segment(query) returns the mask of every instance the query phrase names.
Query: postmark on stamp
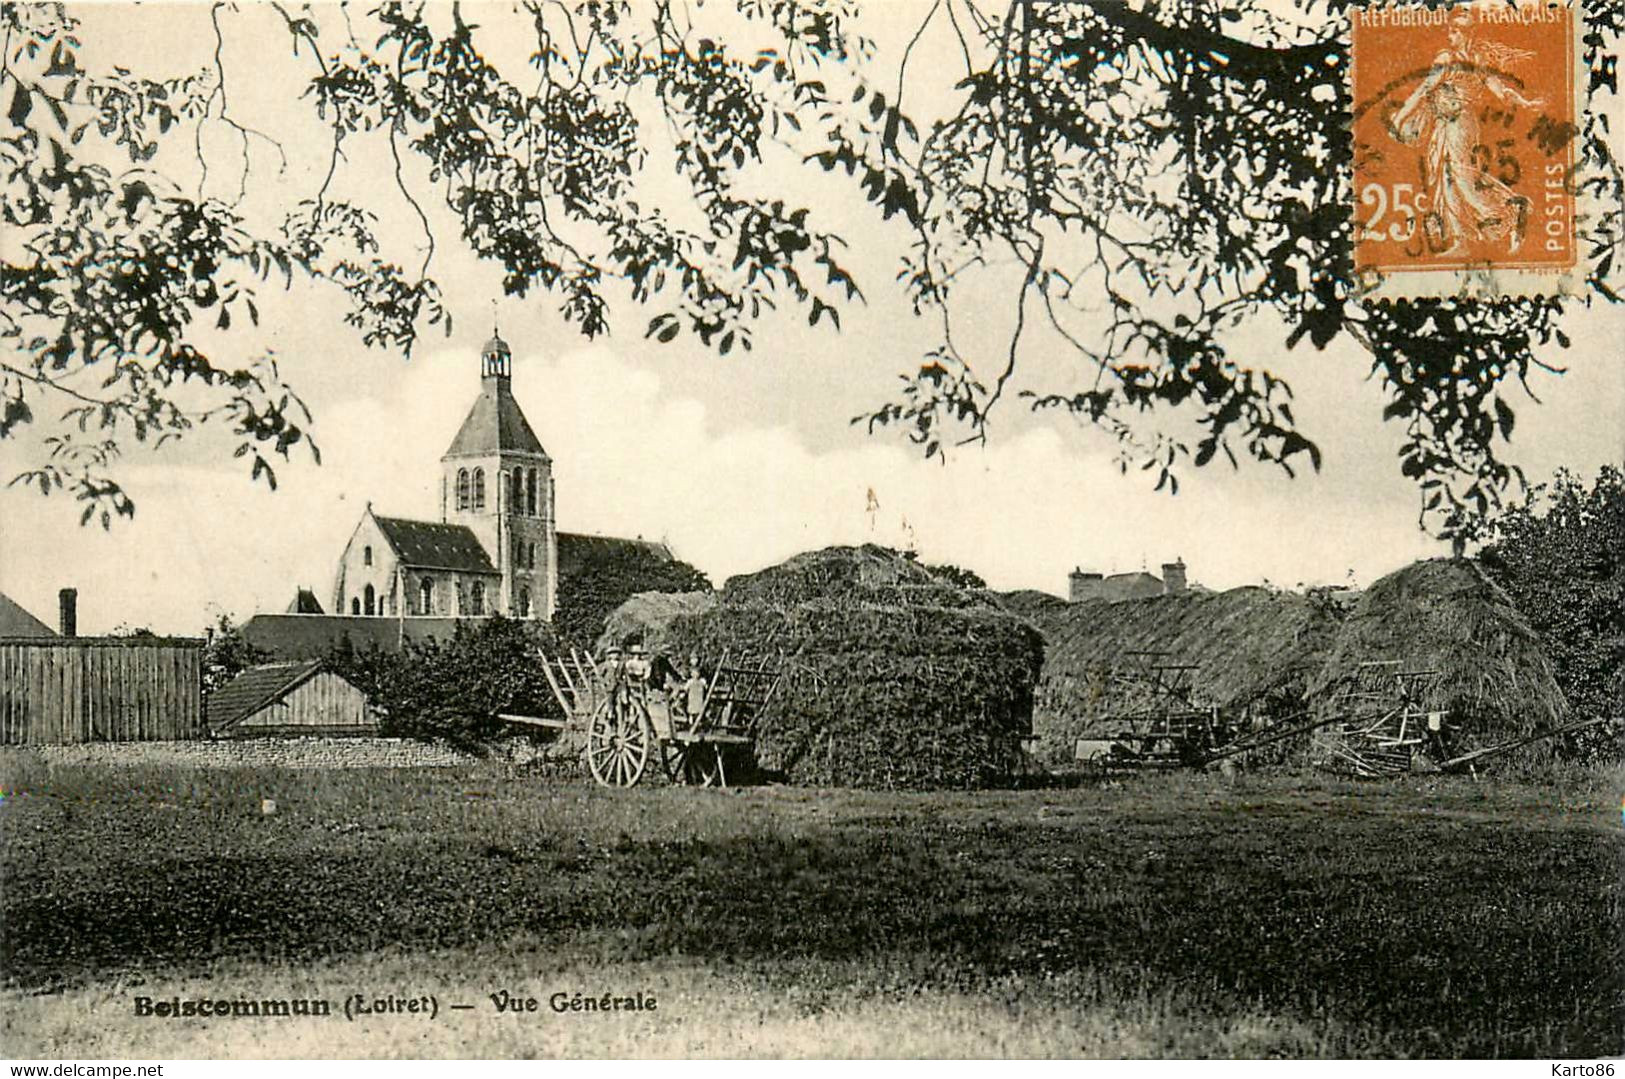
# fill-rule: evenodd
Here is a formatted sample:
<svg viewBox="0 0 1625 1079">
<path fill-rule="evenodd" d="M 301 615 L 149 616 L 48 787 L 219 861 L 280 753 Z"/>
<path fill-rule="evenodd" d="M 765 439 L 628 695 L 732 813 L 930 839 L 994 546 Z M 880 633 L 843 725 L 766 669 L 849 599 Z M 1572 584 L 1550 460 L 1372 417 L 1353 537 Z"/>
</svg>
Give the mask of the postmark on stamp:
<svg viewBox="0 0 1625 1079">
<path fill-rule="evenodd" d="M 1377 3 L 1351 12 L 1351 55 L 1355 274 L 1361 293 L 1373 297 L 1556 295 L 1576 292 L 1582 283 L 1576 221 L 1582 211 L 1576 182 L 1580 161 L 1579 0 L 1473 0 L 1452 6 L 1431 7 L 1421 3 Z"/>
</svg>

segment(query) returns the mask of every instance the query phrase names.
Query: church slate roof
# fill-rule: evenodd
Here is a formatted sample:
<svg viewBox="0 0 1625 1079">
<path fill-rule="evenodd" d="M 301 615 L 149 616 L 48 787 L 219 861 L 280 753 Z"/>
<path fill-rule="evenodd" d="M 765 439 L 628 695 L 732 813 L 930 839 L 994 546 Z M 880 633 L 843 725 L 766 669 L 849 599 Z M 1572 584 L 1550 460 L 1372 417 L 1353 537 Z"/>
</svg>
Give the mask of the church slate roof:
<svg viewBox="0 0 1625 1079">
<path fill-rule="evenodd" d="M 641 549 L 665 562 L 674 561 L 674 555 L 664 543 L 639 539 L 631 539 L 585 534 L 557 532 L 557 550 L 558 572 L 561 576 L 567 576 L 595 557 L 608 554 L 618 549 Z"/>
<path fill-rule="evenodd" d="M 482 381 L 482 388 L 445 456 L 486 456 L 504 452 L 533 454 L 546 458 L 546 453 L 510 391 L 505 379 L 487 378 Z"/>
<path fill-rule="evenodd" d="M 494 574 L 498 572 L 477 536 L 468 526 L 375 516 L 381 530 L 403 565 L 409 568 L 450 570 L 464 572 Z"/>
</svg>

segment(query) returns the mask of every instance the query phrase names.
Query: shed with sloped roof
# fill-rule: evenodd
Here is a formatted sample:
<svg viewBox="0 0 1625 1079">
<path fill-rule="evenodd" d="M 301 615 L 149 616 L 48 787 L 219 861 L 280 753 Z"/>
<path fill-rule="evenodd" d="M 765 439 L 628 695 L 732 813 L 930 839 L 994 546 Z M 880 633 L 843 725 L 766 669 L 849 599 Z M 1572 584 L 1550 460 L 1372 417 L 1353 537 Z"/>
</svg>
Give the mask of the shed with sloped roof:
<svg viewBox="0 0 1625 1079">
<path fill-rule="evenodd" d="M 379 730 L 379 714 L 370 706 L 363 691 L 318 661 L 270 663 L 246 669 L 210 696 L 206 704 L 207 729 L 215 737 L 240 737 L 306 735 L 372 735 Z"/>
</svg>

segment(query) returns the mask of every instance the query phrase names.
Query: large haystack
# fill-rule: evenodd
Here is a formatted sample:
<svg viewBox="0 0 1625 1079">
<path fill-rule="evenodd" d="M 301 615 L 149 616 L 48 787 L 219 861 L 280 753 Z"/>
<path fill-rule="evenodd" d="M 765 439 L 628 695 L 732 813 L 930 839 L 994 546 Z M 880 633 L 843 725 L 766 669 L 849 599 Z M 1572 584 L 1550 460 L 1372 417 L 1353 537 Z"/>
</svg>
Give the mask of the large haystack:
<svg viewBox="0 0 1625 1079">
<path fill-rule="evenodd" d="M 1319 669 L 1340 620 L 1335 606 L 1322 598 L 1247 586 L 1220 593 L 1184 593 L 1106 604 L 1076 604 L 1045 619 L 1047 657 L 1036 697 L 1035 726 L 1041 757 L 1055 764 L 1070 760 L 1075 740 L 1095 732 L 1108 716 L 1136 711 L 1154 704 L 1135 678 L 1145 669 L 1134 653 L 1163 652 L 1167 663 L 1198 665 L 1192 683 L 1192 703 L 1200 707 L 1221 707 L 1234 717 L 1265 721 L 1304 712 L 1309 681 Z"/>
<path fill-rule="evenodd" d="M 682 593 L 641 592 L 634 595 L 612 612 L 605 621 L 605 628 L 597 643 L 597 650 L 601 654 L 610 646 L 625 646 L 634 641 L 640 642 L 652 652 L 667 652 L 666 638 L 670 625 L 680 617 L 701 613 L 711 608 L 717 601 L 716 593 L 708 591 Z"/>
<path fill-rule="evenodd" d="M 1005 610 L 1027 621 L 1047 636 L 1052 626 L 1064 622 L 1066 614 L 1073 607 L 1069 601 L 1042 591 L 1027 589 L 1015 591 L 991 593 L 993 600 Z"/>
<path fill-rule="evenodd" d="M 1569 708 L 1556 682 L 1542 640 L 1519 613 L 1506 593 L 1473 561 L 1437 559 L 1415 563 L 1379 580 L 1360 598 L 1311 688 L 1319 708 L 1336 708 L 1340 698 L 1360 680 L 1361 663 L 1395 661 L 1404 669 L 1436 671 L 1440 676 L 1423 702 L 1428 709 L 1446 712 L 1451 751 L 1461 753 L 1508 741 L 1561 723 Z"/>
<path fill-rule="evenodd" d="M 996 784 L 1010 773 L 1021 737 L 1030 733 L 1033 690 L 1043 658 L 1038 632 L 996 606 L 986 595 L 943 584 L 914 563 L 880 547 L 833 548 L 800 555 L 777 567 L 730 580 L 714 609 L 673 621 L 665 645 L 676 652 L 698 651 L 708 665 L 721 657 L 783 653 L 786 674 L 759 728 L 756 756 L 760 766 L 800 784 L 890 788 L 967 788 Z"/>
</svg>

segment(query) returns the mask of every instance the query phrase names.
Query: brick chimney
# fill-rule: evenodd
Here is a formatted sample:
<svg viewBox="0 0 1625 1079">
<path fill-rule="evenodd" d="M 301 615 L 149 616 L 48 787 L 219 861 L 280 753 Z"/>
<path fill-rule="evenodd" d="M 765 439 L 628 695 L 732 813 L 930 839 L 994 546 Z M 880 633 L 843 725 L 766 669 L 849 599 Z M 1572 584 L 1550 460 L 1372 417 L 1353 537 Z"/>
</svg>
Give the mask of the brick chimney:
<svg viewBox="0 0 1625 1079">
<path fill-rule="evenodd" d="M 1173 562 L 1162 564 L 1164 590 L 1165 594 L 1177 594 L 1185 592 L 1187 587 L 1186 567 L 1181 558 Z"/>
<path fill-rule="evenodd" d="M 62 637 L 71 638 L 77 636 L 77 590 L 72 588 L 61 588 L 59 592 L 59 632 Z"/>
<path fill-rule="evenodd" d="M 1098 594 L 1098 583 L 1103 580 L 1103 574 L 1096 572 L 1086 572 L 1076 567 L 1069 575 L 1069 601 L 1074 602 L 1081 602 L 1088 599 L 1095 598 Z"/>
</svg>

